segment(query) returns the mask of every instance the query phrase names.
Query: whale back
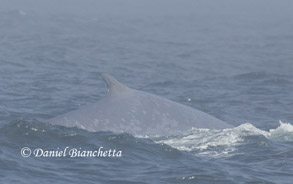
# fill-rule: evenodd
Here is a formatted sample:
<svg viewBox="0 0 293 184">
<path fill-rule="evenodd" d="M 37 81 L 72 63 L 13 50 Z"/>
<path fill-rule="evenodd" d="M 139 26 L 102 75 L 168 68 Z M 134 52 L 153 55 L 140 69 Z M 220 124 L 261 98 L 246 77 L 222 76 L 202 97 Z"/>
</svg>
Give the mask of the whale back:
<svg viewBox="0 0 293 184">
<path fill-rule="evenodd" d="M 86 106 L 79 109 L 56 117 L 48 120 L 51 123 L 66 126 L 74 126 L 92 131 L 101 131 L 126 132 L 134 135 L 149 136 L 156 136 L 181 134 L 193 128 L 202 128 L 217 129 L 230 128 L 232 126 L 216 118 L 198 110 L 192 108 L 169 100 L 164 98 L 141 91 L 129 88 L 122 84 L 112 77 L 106 74 L 102 74 L 102 78 L 106 81 L 108 88 L 108 92 L 106 96 L 97 102 Z"/>
</svg>

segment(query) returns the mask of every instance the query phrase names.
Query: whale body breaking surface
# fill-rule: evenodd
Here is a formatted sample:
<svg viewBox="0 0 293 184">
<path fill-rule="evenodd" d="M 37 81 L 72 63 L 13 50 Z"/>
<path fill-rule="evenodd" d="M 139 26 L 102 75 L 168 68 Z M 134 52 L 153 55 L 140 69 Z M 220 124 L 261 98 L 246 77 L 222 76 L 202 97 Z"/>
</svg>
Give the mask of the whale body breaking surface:
<svg viewBox="0 0 293 184">
<path fill-rule="evenodd" d="M 125 132 L 133 135 L 144 136 L 159 136 L 176 135 L 181 134 L 193 128 L 220 129 L 229 128 L 233 127 L 233 126 L 225 122 L 203 112 L 158 96 L 130 88 L 122 84 L 108 74 L 101 74 L 102 78 L 106 81 L 108 88 L 108 94 L 97 102 L 53 118 L 49 119 L 48 122 L 54 125 L 60 125 L 70 127 L 76 127 L 88 130 L 89 131 L 111 131 L 117 133 L 121 133 Z"/>
</svg>

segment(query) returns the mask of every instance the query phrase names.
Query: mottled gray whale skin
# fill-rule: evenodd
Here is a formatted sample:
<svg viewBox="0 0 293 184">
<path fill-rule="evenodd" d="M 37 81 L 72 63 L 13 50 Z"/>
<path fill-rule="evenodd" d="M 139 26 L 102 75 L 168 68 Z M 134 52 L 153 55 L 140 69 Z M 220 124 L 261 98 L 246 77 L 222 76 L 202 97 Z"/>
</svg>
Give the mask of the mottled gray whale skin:
<svg viewBox="0 0 293 184">
<path fill-rule="evenodd" d="M 56 117 L 48 120 L 50 124 L 72 127 L 77 127 L 91 131 L 111 131 L 119 133 L 126 132 L 138 136 L 161 136 L 182 134 L 182 133 L 192 129 L 192 127 L 197 128 L 218 129 L 231 128 L 232 126 L 218 119 L 198 110 L 192 108 L 188 106 L 182 105 L 164 98 L 141 91 L 129 88 L 118 81 L 109 75 L 105 74 L 101 74 L 102 78 L 106 81 L 108 87 L 108 91 L 107 95 L 97 102 L 86 106 L 79 109 Z"/>
</svg>

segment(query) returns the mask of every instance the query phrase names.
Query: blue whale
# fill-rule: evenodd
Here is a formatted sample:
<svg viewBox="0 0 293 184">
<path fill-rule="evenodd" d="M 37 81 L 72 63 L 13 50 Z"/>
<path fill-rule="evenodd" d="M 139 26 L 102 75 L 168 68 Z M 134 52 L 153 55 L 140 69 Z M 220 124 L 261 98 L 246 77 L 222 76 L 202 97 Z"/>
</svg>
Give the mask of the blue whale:
<svg viewBox="0 0 293 184">
<path fill-rule="evenodd" d="M 212 116 L 198 110 L 192 108 L 149 93 L 129 88 L 119 82 L 111 76 L 106 74 L 101 74 L 102 78 L 106 81 L 108 87 L 108 91 L 107 95 L 95 103 L 85 106 L 81 108 L 53 118 L 47 121 L 52 124 L 73 127 L 77 127 L 91 131 L 111 131 L 119 133 L 126 132 L 138 136 L 164 136 L 181 134 L 193 128 L 218 129 L 224 129 L 234 127 L 229 124 Z"/>
</svg>

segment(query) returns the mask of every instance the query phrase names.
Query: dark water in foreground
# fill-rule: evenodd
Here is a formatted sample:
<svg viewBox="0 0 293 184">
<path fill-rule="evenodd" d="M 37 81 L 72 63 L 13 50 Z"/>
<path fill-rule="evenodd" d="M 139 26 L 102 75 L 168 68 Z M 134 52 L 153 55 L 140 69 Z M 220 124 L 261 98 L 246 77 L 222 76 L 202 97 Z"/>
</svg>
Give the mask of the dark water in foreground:
<svg viewBox="0 0 293 184">
<path fill-rule="evenodd" d="M 293 74 L 293 15 L 290 10 L 291 3 L 287 1 L 277 4 L 268 1 L 264 4 L 260 1 L 234 3 L 226 0 L 221 3 L 200 1 L 173 2 L 168 6 L 161 6 L 143 1 L 139 4 L 129 1 L 125 4 L 106 3 L 104 8 L 98 3 L 91 5 L 86 3 L 79 7 L 77 2 L 65 10 L 48 2 L 38 8 L 27 5 L 18 6 L 7 4 L 7 8 L 1 6 L 0 13 L 0 183 L 247 183 L 293 183 Z M 193 129 L 181 135 L 166 137 L 135 137 L 129 134 L 117 134 L 110 132 L 89 132 L 85 130 L 50 125 L 45 123 L 47 119 L 96 101 L 106 94 L 106 86 L 99 76 L 100 71 L 111 74 L 128 86 L 161 96 L 206 112 L 235 126 L 236 128 L 221 130 Z M 116 149 L 121 151 L 121 157 L 70 157 L 68 151 L 66 157 L 21 157 L 21 150 L 24 146 L 33 150 L 41 147 L 45 151 L 71 149 L 95 151 L 102 147 L 104 151 Z M 112 7 L 116 11 L 107 11 Z M 84 7 L 90 8 L 85 12 Z"/>
<path fill-rule="evenodd" d="M 98 182 L 111 183 L 192 183 L 196 182 L 205 183 L 290 183 L 292 178 L 292 155 L 293 127 L 285 123 L 277 129 L 270 132 L 263 132 L 249 124 L 245 124 L 231 130 L 220 131 L 200 130 L 194 130 L 188 134 L 179 136 L 150 139 L 146 138 L 136 138 L 128 134 L 116 134 L 109 132 L 103 132 L 91 133 L 87 131 L 73 128 L 57 127 L 35 122 L 29 122 L 17 121 L 1 128 L 1 180 L 5 183 L 38 183 L 42 181 L 46 183 L 52 182 L 63 183 L 94 183 Z M 20 156 L 20 148 L 27 145 L 32 149 L 40 148 L 44 150 L 64 150 L 67 146 L 80 150 L 97 150 L 102 146 L 104 151 L 115 148 L 122 151 L 122 157 L 91 157 L 75 156 L 68 151 L 66 157 L 34 157 L 24 158 Z"/>
</svg>

